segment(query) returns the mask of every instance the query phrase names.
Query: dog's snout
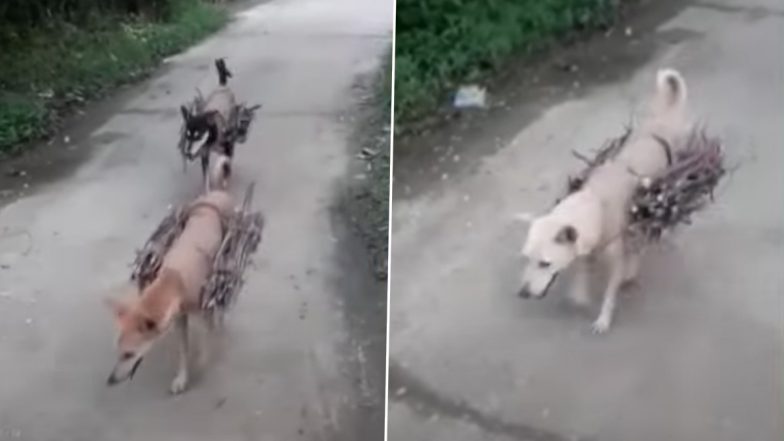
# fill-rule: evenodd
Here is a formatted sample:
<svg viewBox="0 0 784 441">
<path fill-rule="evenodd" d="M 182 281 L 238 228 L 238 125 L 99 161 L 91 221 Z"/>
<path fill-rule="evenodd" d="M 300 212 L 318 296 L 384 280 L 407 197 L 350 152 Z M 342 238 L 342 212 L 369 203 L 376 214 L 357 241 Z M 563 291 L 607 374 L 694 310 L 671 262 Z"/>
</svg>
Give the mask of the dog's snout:
<svg viewBox="0 0 784 441">
<path fill-rule="evenodd" d="M 531 296 L 530 292 L 527 287 L 528 286 L 523 286 L 518 292 L 518 296 L 521 298 L 528 298 Z"/>
<path fill-rule="evenodd" d="M 106 383 L 108 386 L 112 386 L 117 384 L 120 382 L 117 378 L 113 372 L 108 378 L 106 382 Z"/>
</svg>

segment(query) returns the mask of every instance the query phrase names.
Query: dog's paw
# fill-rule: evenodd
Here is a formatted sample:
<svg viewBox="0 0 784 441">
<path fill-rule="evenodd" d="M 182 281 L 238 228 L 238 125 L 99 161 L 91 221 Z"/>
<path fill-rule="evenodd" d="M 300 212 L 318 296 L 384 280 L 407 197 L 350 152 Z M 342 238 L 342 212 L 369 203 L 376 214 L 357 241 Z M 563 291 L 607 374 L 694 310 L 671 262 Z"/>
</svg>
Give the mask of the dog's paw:
<svg viewBox="0 0 784 441">
<path fill-rule="evenodd" d="M 175 377 L 170 386 L 170 394 L 177 395 L 183 393 L 187 389 L 188 377 L 187 375 L 180 373 Z"/>
<path fill-rule="evenodd" d="M 610 329 L 611 321 L 609 317 L 605 316 L 601 316 L 596 319 L 592 325 L 592 330 L 594 334 L 604 334 Z"/>
</svg>

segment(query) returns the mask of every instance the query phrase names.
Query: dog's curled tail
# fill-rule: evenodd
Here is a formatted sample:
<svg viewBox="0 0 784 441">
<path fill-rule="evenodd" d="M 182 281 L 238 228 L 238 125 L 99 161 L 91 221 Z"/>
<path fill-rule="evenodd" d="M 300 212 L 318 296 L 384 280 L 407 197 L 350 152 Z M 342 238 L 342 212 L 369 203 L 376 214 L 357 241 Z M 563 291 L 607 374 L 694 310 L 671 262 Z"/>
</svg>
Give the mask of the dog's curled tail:
<svg viewBox="0 0 784 441">
<path fill-rule="evenodd" d="M 219 84 L 224 87 L 227 83 L 229 77 L 230 79 L 232 76 L 231 72 L 228 69 L 223 58 L 219 58 L 215 60 L 215 64 L 219 78 Z"/>
<path fill-rule="evenodd" d="M 656 106 L 658 111 L 664 111 L 684 107 L 687 99 L 687 90 L 686 83 L 682 75 L 676 69 L 666 68 L 658 71 L 656 80 L 657 92 Z"/>
</svg>

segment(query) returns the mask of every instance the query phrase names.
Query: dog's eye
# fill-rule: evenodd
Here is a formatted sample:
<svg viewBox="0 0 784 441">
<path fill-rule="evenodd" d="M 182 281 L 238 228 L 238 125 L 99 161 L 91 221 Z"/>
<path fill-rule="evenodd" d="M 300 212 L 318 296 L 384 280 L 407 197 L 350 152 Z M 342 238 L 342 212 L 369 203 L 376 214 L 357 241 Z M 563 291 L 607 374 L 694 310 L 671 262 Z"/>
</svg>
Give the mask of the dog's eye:
<svg viewBox="0 0 784 441">
<path fill-rule="evenodd" d="M 545 261 L 539 261 L 538 264 L 539 268 L 545 269 L 550 267 L 551 266 L 551 262 Z"/>
<path fill-rule="evenodd" d="M 123 354 L 122 352 L 121 359 L 124 361 L 126 361 L 131 359 L 136 355 L 132 352 L 124 352 Z"/>
<path fill-rule="evenodd" d="M 144 331 L 149 332 L 155 331 L 157 326 L 156 322 L 150 319 L 145 319 L 142 326 Z"/>
</svg>

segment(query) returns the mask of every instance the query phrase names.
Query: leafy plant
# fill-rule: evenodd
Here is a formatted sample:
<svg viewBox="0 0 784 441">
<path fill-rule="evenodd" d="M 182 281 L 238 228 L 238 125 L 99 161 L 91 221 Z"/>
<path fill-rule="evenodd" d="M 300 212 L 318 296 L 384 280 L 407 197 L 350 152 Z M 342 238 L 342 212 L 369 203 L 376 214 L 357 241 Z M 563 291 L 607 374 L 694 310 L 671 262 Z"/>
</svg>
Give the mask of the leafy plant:
<svg viewBox="0 0 784 441">
<path fill-rule="evenodd" d="M 518 52 L 525 53 L 537 48 L 547 41 L 569 32 L 607 24 L 616 8 L 616 1 L 610 0 L 397 0 L 396 56 L 395 79 L 395 121 L 404 125 L 434 109 L 447 93 L 463 81 L 474 80 L 495 67 L 508 56 Z"/>
<path fill-rule="evenodd" d="M 0 9 L 0 151 L 7 151 L 22 143 L 44 135 L 53 129 L 52 124 L 74 106 L 101 95 L 119 85 L 142 77 L 163 58 L 179 51 L 222 26 L 227 20 L 226 13 L 212 4 L 197 0 L 96 1 L 94 6 L 87 0 L 74 2 L 65 0 L 58 1 L 39 0 L 27 2 L 21 10 L 11 11 L 4 2 Z M 129 12 L 133 4 L 151 14 L 152 18 Z M 5 27 L 3 21 L 15 16 L 21 20 Z M 44 21 L 37 20 L 45 15 L 50 17 Z"/>
</svg>

